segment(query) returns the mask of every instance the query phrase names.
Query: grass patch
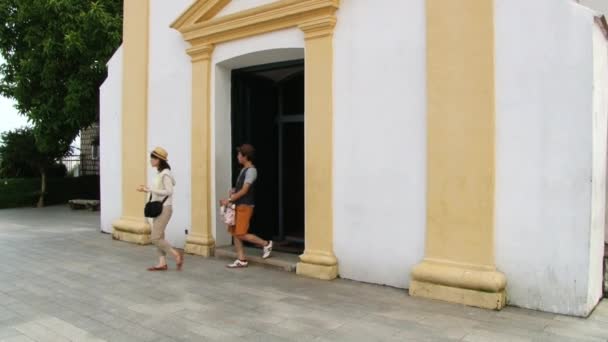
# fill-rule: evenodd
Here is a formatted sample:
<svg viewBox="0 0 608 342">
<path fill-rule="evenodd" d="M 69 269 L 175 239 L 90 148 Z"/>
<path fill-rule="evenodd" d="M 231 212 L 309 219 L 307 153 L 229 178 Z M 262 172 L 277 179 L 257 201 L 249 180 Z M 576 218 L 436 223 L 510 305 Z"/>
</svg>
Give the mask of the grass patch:
<svg viewBox="0 0 608 342">
<path fill-rule="evenodd" d="M 99 176 L 84 176 L 75 178 L 51 178 L 47 180 L 47 193 L 45 197 L 45 205 L 65 204 L 72 199 L 99 199 Z M 0 208 L 32 207 L 36 205 L 39 197 L 40 182 L 40 178 L 21 178 L 17 179 L 0 179 Z"/>
</svg>

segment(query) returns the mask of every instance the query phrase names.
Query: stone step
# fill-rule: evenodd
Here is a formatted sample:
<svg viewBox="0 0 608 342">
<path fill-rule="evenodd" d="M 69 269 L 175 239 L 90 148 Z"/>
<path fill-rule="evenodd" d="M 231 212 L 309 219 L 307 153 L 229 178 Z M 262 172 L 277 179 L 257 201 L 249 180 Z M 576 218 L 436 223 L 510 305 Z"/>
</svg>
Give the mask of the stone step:
<svg viewBox="0 0 608 342">
<path fill-rule="evenodd" d="M 87 209 L 93 211 L 98 211 L 100 207 L 100 202 L 101 201 L 97 200 L 73 199 L 68 201 L 69 206 L 73 210 L 83 209 Z"/>
<path fill-rule="evenodd" d="M 271 257 L 267 259 L 263 259 L 261 256 L 262 252 L 261 249 L 249 247 L 245 247 L 245 252 L 249 262 L 289 272 L 295 272 L 297 263 L 299 262 L 299 258 L 297 254 L 293 254 L 280 252 L 273 252 Z M 215 251 L 215 257 L 234 260 L 238 257 L 234 250 L 234 246 L 224 246 L 222 247 L 217 247 Z"/>
</svg>

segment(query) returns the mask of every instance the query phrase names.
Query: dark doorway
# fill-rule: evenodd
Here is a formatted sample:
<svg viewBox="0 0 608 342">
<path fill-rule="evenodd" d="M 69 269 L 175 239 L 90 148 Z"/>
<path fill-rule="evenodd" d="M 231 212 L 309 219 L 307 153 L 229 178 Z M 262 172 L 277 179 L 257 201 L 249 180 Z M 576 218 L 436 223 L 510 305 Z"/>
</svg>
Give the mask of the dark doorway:
<svg viewBox="0 0 608 342">
<path fill-rule="evenodd" d="M 232 71 L 232 142 L 234 147 L 248 142 L 256 147 L 257 153 L 255 164 L 258 170 L 258 178 L 256 186 L 256 207 L 250 231 L 265 239 L 273 239 L 277 250 L 300 253 L 304 250 L 304 60 L 297 60 L 245 68 Z M 236 158 L 236 151 L 233 151 L 233 185 L 240 170 Z"/>
</svg>

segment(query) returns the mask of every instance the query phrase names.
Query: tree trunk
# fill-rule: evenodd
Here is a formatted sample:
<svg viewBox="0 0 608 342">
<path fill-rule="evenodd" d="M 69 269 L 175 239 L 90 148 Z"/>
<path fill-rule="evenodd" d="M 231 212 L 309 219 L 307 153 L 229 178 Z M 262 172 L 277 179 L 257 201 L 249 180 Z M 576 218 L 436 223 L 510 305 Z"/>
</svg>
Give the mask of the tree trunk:
<svg viewBox="0 0 608 342">
<path fill-rule="evenodd" d="M 40 171 L 41 177 L 41 187 L 40 196 L 37 205 L 38 208 L 40 208 L 44 207 L 44 198 L 46 191 L 46 171 L 45 169 L 41 169 Z"/>
</svg>

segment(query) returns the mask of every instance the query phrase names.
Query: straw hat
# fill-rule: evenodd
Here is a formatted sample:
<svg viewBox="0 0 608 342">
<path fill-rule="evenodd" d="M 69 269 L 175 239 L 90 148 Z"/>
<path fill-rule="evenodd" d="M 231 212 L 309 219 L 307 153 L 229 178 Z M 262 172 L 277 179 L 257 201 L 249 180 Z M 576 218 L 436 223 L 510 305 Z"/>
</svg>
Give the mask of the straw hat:
<svg viewBox="0 0 608 342">
<path fill-rule="evenodd" d="M 151 154 L 161 160 L 168 161 L 168 154 L 166 150 L 161 147 L 156 147 L 152 152 Z"/>
</svg>

